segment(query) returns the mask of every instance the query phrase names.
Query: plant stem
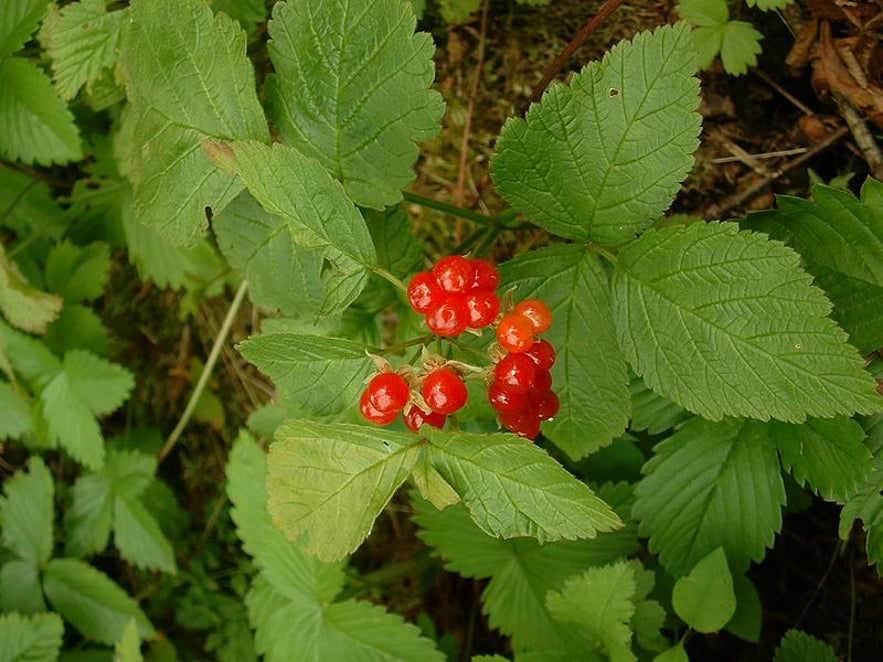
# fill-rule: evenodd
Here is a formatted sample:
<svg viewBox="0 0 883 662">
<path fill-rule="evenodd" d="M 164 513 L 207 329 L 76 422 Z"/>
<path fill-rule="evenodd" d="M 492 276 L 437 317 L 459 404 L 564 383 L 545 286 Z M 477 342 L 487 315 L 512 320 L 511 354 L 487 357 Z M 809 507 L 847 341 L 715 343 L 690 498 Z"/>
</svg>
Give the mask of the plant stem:
<svg viewBox="0 0 883 662">
<path fill-rule="evenodd" d="M 241 306 L 247 291 L 247 281 L 242 281 L 227 312 L 198 381 L 182 415 L 176 426 L 167 439 L 163 447 L 157 456 L 158 464 L 162 462 L 171 451 L 183 432 L 191 417 L 198 401 L 207 386 L 213 368 L 219 357 L 231 329 L 233 321 Z"/>
<path fill-rule="evenodd" d="M 488 226 L 496 225 L 497 219 L 494 217 L 458 207 L 430 198 L 409 192 L 403 192 L 404 199 L 415 204 L 447 213 L 448 214 Z"/>
<path fill-rule="evenodd" d="M 371 270 L 376 274 L 380 276 L 392 284 L 403 294 L 407 297 L 407 288 L 402 281 L 386 269 L 378 265 L 371 266 Z"/>
<path fill-rule="evenodd" d="M 618 262 L 618 258 L 615 254 L 599 245 L 592 242 L 587 242 L 585 245 L 587 249 L 597 253 L 609 261 L 613 266 Z"/>
</svg>

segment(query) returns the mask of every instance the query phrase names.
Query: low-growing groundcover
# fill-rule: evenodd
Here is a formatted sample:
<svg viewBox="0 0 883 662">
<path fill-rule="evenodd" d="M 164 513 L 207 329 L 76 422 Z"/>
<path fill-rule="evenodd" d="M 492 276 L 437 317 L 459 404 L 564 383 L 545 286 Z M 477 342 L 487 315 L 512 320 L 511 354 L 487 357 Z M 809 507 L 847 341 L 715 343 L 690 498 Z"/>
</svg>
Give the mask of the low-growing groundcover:
<svg viewBox="0 0 883 662">
<path fill-rule="evenodd" d="M 446 104 L 434 84 L 433 38 L 416 27 L 415 3 L 392 0 L 247 1 L 137 0 L 130 2 L 7 0 L 0 9 L 0 433 L 3 444 L 0 558 L 0 659 L 445 660 L 685 660 L 721 645 L 757 652 L 769 619 L 766 586 L 756 586 L 786 514 L 813 500 L 838 513 L 841 539 L 873 566 L 883 561 L 883 400 L 877 391 L 883 319 L 883 184 L 867 178 L 858 195 L 818 185 L 808 198 L 781 196 L 775 208 L 730 222 L 666 214 L 691 169 L 702 126 L 695 40 L 687 22 L 657 26 L 618 44 L 501 128 L 488 169 L 496 192 L 508 206 L 495 215 L 460 209 L 410 191 L 422 145 L 437 135 Z M 798 619 L 763 649 L 778 660 L 829 660 L 863 650 L 801 629 Z M 406 202 L 441 209 L 449 229 L 432 237 L 412 221 Z M 186 349 L 193 319 L 208 327 L 205 351 Z M 231 375 L 209 378 L 224 353 Z M 252 386 L 238 399 L 230 383 Z"/>
</svg>

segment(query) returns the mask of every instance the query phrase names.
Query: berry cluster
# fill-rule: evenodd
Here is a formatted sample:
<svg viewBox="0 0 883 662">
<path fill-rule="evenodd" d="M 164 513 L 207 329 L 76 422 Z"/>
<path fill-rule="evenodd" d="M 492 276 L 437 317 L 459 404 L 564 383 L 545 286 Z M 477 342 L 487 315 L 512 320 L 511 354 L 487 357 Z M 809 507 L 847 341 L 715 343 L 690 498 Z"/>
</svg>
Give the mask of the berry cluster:
<svg viewBox="0 0 883 662">
<path fill-rule="evenodd" d="M 484 259 L 470 259 L 460 256 L 448 256 L 439 260 L 430 271 L 420 272 L 412 278 L 407 289 L 409 302 L 416 312 L 424 315 L 427 326 L 435 334 L 447 337 L 459 335 L 468 328 L 480 329 L 493 324 L 500 311 L 500 302 L 495 290 L 499 282 L 499 275 L 494 265 Z"/>
</svg>

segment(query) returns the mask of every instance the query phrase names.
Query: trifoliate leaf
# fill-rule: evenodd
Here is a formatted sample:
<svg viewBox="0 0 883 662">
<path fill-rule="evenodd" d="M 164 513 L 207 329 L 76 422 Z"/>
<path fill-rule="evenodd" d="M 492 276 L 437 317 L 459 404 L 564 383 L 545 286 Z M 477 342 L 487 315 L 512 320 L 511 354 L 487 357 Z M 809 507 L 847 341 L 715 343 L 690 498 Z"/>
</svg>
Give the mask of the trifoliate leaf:
<svg viewBox="0 0 883 662">
<path fill-rule="evenodd" d="M 413 435 L 346 424 L 327 425 L 294 419 L 279 428 L 268 459 L 268 476 L 269 510 L 274 522 L 290 540 L 296 540 L 305 533 L 304 550 L 322 560 L 335 561 L 354 551 L 369 534 L 375 520 L 416 464 L 422 447 L 419 439 Z"/>
<path fill-rule="evenodd" d="M 0 441 L 7 439 L 18 439 L 32 430 L 31 408 L 30 404 L 19 391 L 15 389 L 8 383 L 0 381 L 0 411 L 4 412 L 0 420 Z"/>
<path fill-rule="evenodd" d="M 755 29 L 752 24 L 741 21 L 730 21 L 729 9 L 725 0 L 681 0 L 679 7 L 680 16 L 696 26 L 692 33 L 699 60 L 698 64 L 700 69 L 708 69 L 715 57 L 720 54 L 724 68 L 730 75 L 740 75 L 745 73 L 748 67 L 756 65 L 756 55 L 761 52 L 760 40 L 764 36 Z"/>
<path fill-rule="evenodd" d="M 696 418 L 685 423 L 670 437 L 656 446 L 656 454 L 644 468 L 646 475 L 635 488 L 636 500 L 632 512 L 639 522 L 639 533 L 650 537 L 650 550 L 659 553 L 660 563 L 676 577 L 681 576 L 718 546 L 723 547 L 732 569 L 737 572 L 746 569 L 751 561 L 760 561 L 781 525 L 781 508 L 785 502 L 785 491 L 774 442 L 770 437 L 770 428 L 762 423 L 748 420 L 729 419 L 716 423 Z"/>
<path fill-rule="evenodd" d="M 726 22 L 729 18 L 729 11 L 725 0 L 681 0 L 678 6 L 678 11 L 681 18 L 697 26 L 715 26 Z"/>
<path fill-rule="evenodd" d="M 32 614 L 47 610 L 43 595 L 40 576 L 40 567 L 33 561 L 18 559 L 14 559 L 4 563 L 0 569 L 0 608 L 6 612 L 14 611 L 23 614 Z"/>
<path fill-rule="evenodd" d="M 194 246 L 206 229 L 206 207 L 219 212 L 241 189 L 241 184 L 210 161 L 201 148 L 203 140 L 254 139 L 269 142 L 268 128 L 256 94 L 253 66 L 246 57 L 246 36 L 238 25 L 223 13 L 214 16 L 207 4 L 198 0 L 136 0 L 130 4 L 131 18 L 123 35 L 120 61 L 126 75 L 131 114 L 127 131 L 131 131 L 131 149 L 125 169 L 133 183 L 136 218 L 176 245 Z"/>
<path fill-rule="evenodd" d="M 13 57 L 0 62 L 0 156 L 14 161 L 19 160 L 26 164 L 36 163 L 41 165 L 60 164 L 80 160 L 82 156 L 79 133 L 73 117 L 62 100 L 57 96 L 49 78 L 32 61 Z"/>
<path fill-rule="evenodd" d="M 523 119 L 510 119 L 502 129 L 491 166 L 499 191 L 515 208 L 552 233 L 580 241 L 589 240 L 606 245 L 619 245 L 632 239 L 666 210 L 693 163 L 692 154 L 698 146 L 700 116 L 695 112 L 699 101 L 689 27 L 683 23 L 639 34 L 632 41 L 619 43 L 598 63 L 591 63 L 573 78 L 569 86 L 553 85 Z"/>
<path fill-rule="evenodd" d="M 152 569 L 174 574 L 176 570 L 176 565 L 174 551 L 170 542 L 163 533 L 157 522 L 137 499 L 115 498 L 114 503 L 113 518 L 114 542 L 123 557 L 137 567 Z"/>
<path fill-rule="evenodd" d="M 45 333 L 48 325 L 56 319 L 63 305 L 62 299 L 55 295 L 40 291 L 30 286 L 24 276 L 14 262 L 8 260 L 1 244 L 0 247 L 0 311 L 13 326 L 28 332 L 39 334 Z"/>
<path fill-rule="evenodd" d="M 525 439 L 511 435 L 478 435 L 434 430 L 430 430 L 429 460 L 460 497 L 478 526 L 488 534 L 505 538 L 528 536 L 536 538 L 540 543 L 594 537 L 598 532 L 609 531 L 621 527 L 622 523 L 609 506 L 541 449 Z"/>
<path fill-rule="evenodd" d="M 794 629 L 787 631 L 780 644 L 775 651 L 773 658 L 774 662 L 835 662 L 839 659 L 834 648 L 825 642 L 804 632 Z"/>
<path fill-rule="evenodd" d="M 721 60 L 725 70 L 732 75 L 741 75 L 747 72 L 749 67 L 757 64 L 757 55 L 763 51 L 759 42 L 764 36 L 750 23 L 739 21 L 730 21 L 724 26 L 720 48 Z"/>
<path fill-rule="evenodd" d="M 38 565 L 45 564 L 52 555 L 53 539 L 53 522 L 54 514 L 53 501 L 54 487 L 51 475 L 40 457 L 35 455 L 28 461 L 28 472 L 17 472 L 4 486 L 5 497 L 0 500 L 0 520 L 3 524 L 2 529 L 2 537 L 3 545 L 22 559 Z"/>
<path fill-rule="evenodd" d="M 43 585 L 46 596 L 55 610 L 81 632 L 88 639 L 110 645 L 121 639 L 125 627 L 131 618 L 137 619 L 139 635 L 143 638 L 152 638 L 155 634 L 153 628 L 135 601 L 106 575 L 84 562 L 74 559 L 52 559 L 46 566 L 43 577 Z"/>
<path fill-rule="evenodd" d="M 716 421 L 727 415 L 802 422 L 809 416 L 827 417 L 844 414 L 878 412 L 882 403 L 873 378 L 861 368 L 863 361 L 855 349 L 846 343 L 846 336 L 827 315 L 831 308 L 821 291 L 811 285 L 811 277 L 800 268 L 798 256 L 788 248 L 757 233 L 741 232 L 731 223 L 711 223 L 649 231 L 620 252 L 613 288 L 614 315 L 621 345 L 633 367 L 654 390 L 699 415 Z"/>
<path fill-rule="evenodd" d="M 532 251 L 504 264 L 500 270 L 504 288 L 516 285 L 515 299 L 538 298 L 545 302 L 553 314 L 553 326 L 544 336 L 557 350 L 556 363 L 552 370 L 554 390 L 561 400 L 561 408 L 554 420 L 543 425 L 544 432 L 574 460 L 609 444 L 625 430 L 629 415 L 628 374 L 624 356 L 618 345 L 610 306 L 609 279 L 598 255 L 585 250 L 582 245 L 574 244 Z"/>
<path fill-rule="evenodd" d="M 736 609 L 736 599 L 733 587 L 733 581 L 727 562 L 727 557 L 722 547 L 717 547 L 693 567 L 690 572 L 676 580 L 672 594 L 672 604 L 677 615 L 696 631 L 706 633 L 718 631 L 734 616 Z"/>
<path fill-rule="evenodd" d="M 137 624 L 134 618 L 129 621 L 124 629 L 121 639 L 115 644 L 114 653 L 114 662 L 142 662 L 143 660 L 140 649 L 140 639 L 138 635 Z"/>
<path fill-rule="evenodd" d="M 16 52 L 29 40 L 32 33 L 36 30 L 50 0 L 5 0 L 0 7 L 0 59 Z"/>
<path fill-rule="evenodd" d="M 36 614 L 29 617 L 14 613 L 0 615 L 0 660 L 11 662 L 52 662 L 60 656 L 64 626 L 61 619 L 57 614 L 51 613 Z"/>
<path fill-rule="evenodd" d="M 59 9 L 55 4 L 50 4 L 40 32 L 40 40 L 44 45 L 47 53 L 52 60 L 53 76 L 56 88 L 63 99 L 68 100 L 74 98 L 82 86 L 94 83 L 104 71 L 114 66 L 117 60 L 122 23 L 127 14 L 123 11 L 106 12 L 106 0 L 82 0 Z"/>
<path fill-rule="evenodd" d="M 62 296 L 65 300 L 75 302 L 94 299 L 102 295 L 110 273 L 110 254 L 108 244 L 96 243 L 84 247 L 76 246 L 67 240 L 53 247 L 47 257 L 45 278 L 48 289 Z"/>
<path fill-rule="evenodd" d="M 429 33 L 414 33 L 416 19 L 410 6 L 398 0 L 375 0 L 364 10 L 356 11 L 346 0 L 313 0 L 309 2 L 280 2 L 274 6 L 270 32 L 269 52 L 275 71 L 267 80 L 268 114 L 284 141 L 317 160 L 342 183 L 349 197 L 360 206 L 381 209 L 402 200 L 401 192 L 415 177 L 413 166 L 419 153 L 416 143 L 436 136 L 445 106 L 440 94 L 430 88 L 434 78 L 433 45 Z"/>
<path fill-rule="evenodd" d="M 303 248 L 312 250 L 328 263 L 324 276 L 325 295 L 321 312 L 327 314 L 339 313 L 354 300 L 365 286 L 369 268 L 375 264 L 376 253 L 364 220 L 343 189 L 318 162 L 294 149 L 277 143 L 271 147 L 255 142 L 210 143 L 206 149 L 215 161 L 227 171 L 238 175 L 249 191 L 265 210 L 284 219 L 295 242 Z"/>
<path fill-rule="evenodd" d="M 236 346 L 242 355 L 273 380 L 284 399 L 292 401 L 298 408 L 315 416 L 326 416 L 355 405 L 360 390 L 373 369 L 373 365 L 365 354 L 364 346 L 351 341 L 317 336 L 283 333 L 257 335 Z"/>
</svg>

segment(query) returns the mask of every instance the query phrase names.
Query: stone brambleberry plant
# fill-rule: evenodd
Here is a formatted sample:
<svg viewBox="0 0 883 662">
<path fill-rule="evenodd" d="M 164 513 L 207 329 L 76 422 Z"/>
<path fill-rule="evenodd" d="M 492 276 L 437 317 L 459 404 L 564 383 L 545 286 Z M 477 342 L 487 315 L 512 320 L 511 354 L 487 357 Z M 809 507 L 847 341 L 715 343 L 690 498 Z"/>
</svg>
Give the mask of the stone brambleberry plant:
<svg viewBox="0 0 883 662">
<path fill-rule="evenodd" d="M 445 207 L 486 230 L 483 241 L 428 257 L 402 202 L 432 203 L 408 191 L 421 144 L 436 135 L 445 107 L 434 83 L 433 44 L 403 0 L 288 0 L 272 5 L 243 1 L 137 0 L 125 3 L 4 0 L 0 15 L 0 433 L 21 463 L 4 481 L 0 512 L 0 659 L 55 659 L 63 647 L 102 646 L 126 661 L 173 644 L 151 622 L 169 612 L 164 592 L 187 585 L 179 620 L 212 632 L 206 647 L 224 659 L 443 660 L 440 638 L 361 596 L 350 556 L 359 550 L 390 501 L 406 505 L 422 541 L 447 570 L 483 581 L 482 609 L 515 660 L 684 660 L 688 637 L 724 630 L 749 641 L 758 641 L 763 610 L 747 571 L 762 560 L 782 525 L 788 482 L 841 506 L 842 538 L 861 520 L 870 564 L 883 563 L 883 410 L 874 357 L 883 344 L 883 183 L 868 179 L 859 198 L 822 186 L 807 200 L 782 196 L 776 208 L 734 223 L 665 215 L 691 168 L 701 129 L 695 45 L 687 23 L 667 24 L 620 43 L 502 127 L 490 166 L 495 189 L 512 209 L 498 218 Z M 111 286 L 111 250 L 123 252 L 145 280 L 187 293 L 185 303 L 232 285 L 237 290 L 207 365 L 213 365 L 245 296 L 264 314 L 237 352 L 273 382 L 274 399 L 252 413 L 226 457 L 226 489 L 235 536 L 246 555 L 227 594 L 214 583 L 212 562 L 190 550 L 174 494 L 159 474 L 191 412 L 165 439 L 130 421 L 110 439 L 103 422 L 139 388 L 91 305 Z M 501 231 L 545 232 L 544 247 L 492 260 L 490 248 Z M 38 167 L 68 165 L 76 180 L 63 207 L 53 200 Z M 807 649 L 833 656 L 826 645 L 794 630 L 780 643 L 783 660 Z M 126 569 L 111 577 L 108 556 Z"/>
</svg>

